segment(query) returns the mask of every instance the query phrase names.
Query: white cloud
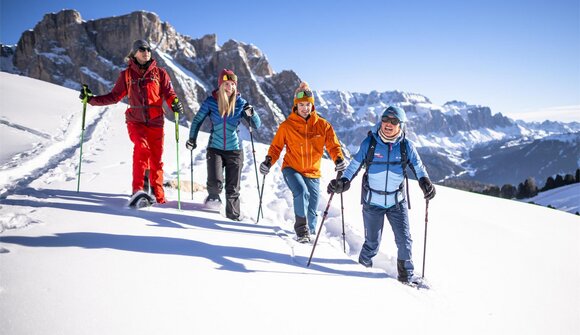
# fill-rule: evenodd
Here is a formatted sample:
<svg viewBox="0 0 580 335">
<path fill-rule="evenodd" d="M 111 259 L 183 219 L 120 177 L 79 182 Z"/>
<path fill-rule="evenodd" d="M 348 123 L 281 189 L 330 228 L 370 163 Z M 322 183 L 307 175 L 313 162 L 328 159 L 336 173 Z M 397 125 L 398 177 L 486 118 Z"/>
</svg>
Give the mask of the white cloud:
<svg viewBox="0 0 580 335">
<path fill-rule="evenodd" d="M 572 121 L 580 122 L 580 105 L 572 105 L 570 106 L 558 106 L 543 108 L 532 110 L 525 110 L 521 112 L 513 113 L 508 113 L 507 116 L 512 118 L 521 120 L 526 121 L 533 121 L 542 122 L 546 120 L 554 121 L 569 122 L 574 122 Z"/>
</svg>

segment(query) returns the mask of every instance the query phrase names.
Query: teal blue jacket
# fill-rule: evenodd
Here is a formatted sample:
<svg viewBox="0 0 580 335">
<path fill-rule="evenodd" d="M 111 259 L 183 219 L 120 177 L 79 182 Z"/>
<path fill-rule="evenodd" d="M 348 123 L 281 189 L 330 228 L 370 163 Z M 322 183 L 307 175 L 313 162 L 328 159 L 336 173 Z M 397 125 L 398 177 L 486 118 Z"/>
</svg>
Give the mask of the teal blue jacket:
<svg viewBox="0 0 580 335">
<path fill-rule="evenodd" d="M 261 121 L 256 111 L 250 118 L 242 109 L 248 102 L 238 94 L 236 100 L 234 112 L 231 116 L 226 116 L 222 117 L 219 112 L 217 101 L 214 94 L 206 99 L 193 119 L 191 124 L 189 138 L 196 142 L 197 137 L 199 130 L 205 119 L 209 116 L 212 126 L 208 144 L 208 148 L 213 148 L 221 150 L 241 150 L 241 145 L 238 133 L 238 127 L 243 117 L 253 129 L 258 129 L 261 125 Z"/>
</svg>

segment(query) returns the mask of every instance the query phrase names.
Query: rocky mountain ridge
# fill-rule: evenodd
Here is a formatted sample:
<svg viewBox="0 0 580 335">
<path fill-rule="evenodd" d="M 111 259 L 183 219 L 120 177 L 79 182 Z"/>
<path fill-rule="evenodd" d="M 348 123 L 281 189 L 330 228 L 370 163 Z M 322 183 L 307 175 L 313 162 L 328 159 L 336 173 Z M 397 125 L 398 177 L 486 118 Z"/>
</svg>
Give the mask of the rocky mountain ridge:
<svg viewBox="0 0 580 335">
<path fill-rule="evenodd" d="M 121 16 L 85 21 L 76 10 L 64 10 L 57 13 L 46 14 L 34 29 L 25 31 L 15 47 L 1 46 L 1 71 L 14 72 L 78 90 L 84 82 L 98 95 L 110 90 L 125 64 L 124 60 L 133 41 L 144 37 L 154 46 L 153 57 L 168 71 L 177 94 L 187 105 L 186 114 L 180 122 L 184 124 L 193 117 L 200 105 L 216 86 L 217 74 L 223 68 L 231 68 L 238 76 L 240 93 L 254 105 L 263 122 L 263 127 L 254 135 L 257 141 L 268 143 L 280 124 L 290 112 L 293 92 L 301 80 L 293 71 L 287 70 L 276 73 L 271 67 L 266 56 L 255 46 L 231 40 L 219 46 L 216 35 L 207 35 L 197 39 L 180 34 L 167 22 L 162 22 L 156 14 L 142 11 Z M 571 133 L 580 138 L 580 123 L 565 123 L 547 121 L 541 124 L 512 120 L 499 113 L 493 114 L 489 107 L 454 101 L 438 106 L 421 94 L 396 91 L 386 92 L 355 93 L 336 91 L 316 91 L 315 95 L 318 112 L 333 124 L 341 141 L 351 151 L 355 151 L 367 132 L 376 122 L 385 107 L 393 103 L 405 109 L 410 120 L 408 127 L 409 138 L 416 143 L 434 180 L 462 177 L 477 179 L 483 168 L 491 175 L 484 178 L 486 182 L 493 178 L 493 171 L 500 162 L 491 164 L 476 153 L 494 154 L 485 147 L 500 149 L 508 143 L 518 142 L 524 158 L 534 142 L 551 135 Z M 547 167 L 542 166 L 542 175 L 537 178 L 544 181 L 546 173 L 560 173 L 575 169 L 571 162 L 558 162 L 559 155 L 544 152 L 544 156 L 534 158 L 550 162 Z M 578 157 L 577 149 L 562 145 L 561 150 L 565 150 Z M 521 176 L 509 171 L 507 180 L 522 180 Z M 167 118 L 171 120 L 174 115 L 168 111 Z M 511 171 L 527 170 L 512 167 Z"/>
</svg>

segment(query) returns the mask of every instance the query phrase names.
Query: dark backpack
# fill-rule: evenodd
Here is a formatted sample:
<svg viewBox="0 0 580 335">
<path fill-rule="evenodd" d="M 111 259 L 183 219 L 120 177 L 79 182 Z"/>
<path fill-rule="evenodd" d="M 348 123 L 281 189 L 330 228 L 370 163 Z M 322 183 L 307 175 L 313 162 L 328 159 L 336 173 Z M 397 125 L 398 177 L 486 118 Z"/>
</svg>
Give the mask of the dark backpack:
<svg viewBox="0 0 580 335">
<path fill-rule="evenodd" d="M 363 181 L 362 185 L 363 189 L 361 201 L 365 202 L 367 195 L 372 196 L 370 191 L 383 195 L 388 195 L 402 192 L 403 188 L 406 188 L 408 208 L 411 209 L 408 184 L 408 178 L 406 168 L 409 166 L 416 178 L 416 172 L 414 166 L 411 164 L 407 154 L 407 141 L 404 133 L 400 144 L 401 146 L 401 161 L 387 162 L 373 162 L 375 149 L 377 144 L 376 138 L 372 135 L 372 131 L 368 131 L 368 135 L 370 139 L 369 147 L 363 163 L 365 167 L 365 172 L 363 176 Z M 371 189 L 368 182 L 368 170 L 371 164 L 401 165 L 403 172 L 404 180 L 396 191 L 388 192 L 379 190 Z M 397 205 L 399 205 L 398 196 L 395 194 Z M 370 196 L 368 200 L 370 202 Z M 406 187 L 404 185 L 405 182 Z"/>
</svg>

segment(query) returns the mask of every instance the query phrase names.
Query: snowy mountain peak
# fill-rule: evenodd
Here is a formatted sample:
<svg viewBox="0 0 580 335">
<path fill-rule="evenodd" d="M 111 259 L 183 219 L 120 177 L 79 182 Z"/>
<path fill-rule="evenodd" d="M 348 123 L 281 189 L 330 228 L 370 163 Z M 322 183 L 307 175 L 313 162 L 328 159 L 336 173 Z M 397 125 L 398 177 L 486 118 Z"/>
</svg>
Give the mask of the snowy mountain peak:
<svg viewBox="0 0 580 335">
<path fill-rule="evenodd" d="M 257 141 L 269 144 L 279 124 L 290 114 L 294 90 L 302 80 L 291 70 L 275 73 L 266 56 L 258 47 L 231 39 L 219 47 L 215 33 L 197 39 L 182 35 L 168 23 L 161 20 L 155 13 L 139 11 L 122 16 L 83 21 L 80 14 L 72 9 L 45 15 L 33 30 L 24 32 L 16 48 L 2 46 L 0 65 L 2 70 L 44 80 L 76 90 L 86 83 L 97 94 L 108 92 L 125 66 L 124 60 L 134 39 L 145 38 L 155 46 L 153 55 L 161 65 L 167 69 L 177 94 L 186 104 L 184 123 L 191 119 L 202 103 L 216 86 L 217 74 L 224 67 L 231 68 L 238 75 L 240 93 L 254 105 L 261 117 L 263 126 L 254 135 Z M 408 135 L 425 155 L 425 160 L 433 179 L 437 181 L 461 175 L 479 179 L 477 170 L 496 168 L 476 165 L 475 148 L 483 146 L 493 147 L 497 141 L 523 143 L 541 139 L 549 135 L 580 132 L 580 122 L 566 124 L 558 122 L 530 123 L 511 120 L 500 113 L 494 114 L 489 107 L 453 100 L 441 106 L 434 104 L 425 95 L 395 90 L 384 92 L 374 91 L 367 93 L 332 91 L 315 91 L 317 111 L 334 125 L 340 140 L 348 151 L 355 151 L 369 129 L 374 126 L 386 106 L 394 104 L 405 109 L 409 118 Z M 548 175 L 576 170 L 576 163 L 561 163 L 559 149 L 544 154 L 542 161 L 549 162 L 538 179 L 545 179 Z M 523 180 L 517 169 L 507 172 L 513 182 Z M 167 116 L 171 121 L 174 115 L 168 111 Z M 531 164 L 522 160 L 521 165 Z"/>
</svg>

